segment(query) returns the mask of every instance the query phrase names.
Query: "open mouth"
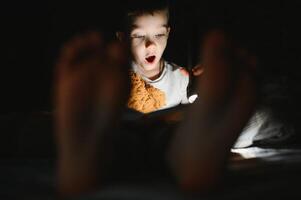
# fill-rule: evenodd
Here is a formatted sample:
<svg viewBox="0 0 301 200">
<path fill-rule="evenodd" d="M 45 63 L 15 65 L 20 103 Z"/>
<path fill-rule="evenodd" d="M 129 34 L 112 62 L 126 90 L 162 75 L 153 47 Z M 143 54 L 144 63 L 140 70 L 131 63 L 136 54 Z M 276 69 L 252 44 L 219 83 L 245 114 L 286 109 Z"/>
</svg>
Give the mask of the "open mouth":
<svg viewBox="0 0 301 200">
<path fill-rule="evenodd" d="M 156 57 L 157 56 L 150 56 L 145 58 L 148 63 L 153 63 Z"/>
</svg>

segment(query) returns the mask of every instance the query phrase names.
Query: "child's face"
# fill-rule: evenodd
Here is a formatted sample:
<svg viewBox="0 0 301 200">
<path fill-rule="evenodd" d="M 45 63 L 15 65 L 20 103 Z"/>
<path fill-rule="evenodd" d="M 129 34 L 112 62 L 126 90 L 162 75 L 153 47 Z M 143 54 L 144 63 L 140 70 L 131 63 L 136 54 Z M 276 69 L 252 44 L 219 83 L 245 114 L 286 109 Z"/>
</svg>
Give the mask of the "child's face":
<svg viewBox="0 0 301 200">
<path fill-rule="evenodd" d="M 131 50 L 133 57 L 135 63 L 139 66 L 143 68 L 143 70 L 148 71 L 153 70 L 160 67 L 160 60 L 166 46 L 170 28 L 168 26 L 168 19 L 167 15 L 165 11 L 159 11 L 152 14 L 154 15 L 148 14 L 136 17 L 132 25 L 133 27 L 130 33 L 131 41 Z"/>
</svg>

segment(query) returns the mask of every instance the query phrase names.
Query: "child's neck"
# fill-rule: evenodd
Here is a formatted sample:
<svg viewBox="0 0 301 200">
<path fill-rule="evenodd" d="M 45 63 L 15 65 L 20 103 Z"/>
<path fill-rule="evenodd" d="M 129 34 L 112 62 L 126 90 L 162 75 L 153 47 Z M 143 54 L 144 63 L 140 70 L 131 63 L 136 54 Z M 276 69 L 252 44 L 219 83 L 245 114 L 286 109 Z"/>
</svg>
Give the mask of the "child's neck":
<svg viewBox="0 0 301 200">
<path fill-rule="evenodd" d="M 151 80 L 154 80 L 160 77 L 161 73 L 163 70 L 164 63 L 163 60 L 160 60 L 158 63 L 157 67 L 152 70 L 147 71 L 142 68 L 143 67 L 137 67 L 139 68 L 138 70 L 140 74 Z"/>
</svg>

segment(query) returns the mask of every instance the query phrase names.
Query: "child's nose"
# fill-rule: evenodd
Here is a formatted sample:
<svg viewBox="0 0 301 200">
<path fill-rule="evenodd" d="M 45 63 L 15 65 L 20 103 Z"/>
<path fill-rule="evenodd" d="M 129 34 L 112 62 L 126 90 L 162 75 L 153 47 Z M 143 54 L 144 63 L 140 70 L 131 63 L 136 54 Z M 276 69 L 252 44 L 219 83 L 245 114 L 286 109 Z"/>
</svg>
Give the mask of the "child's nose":
<svg viewBox="0 0 301 200">
<path fill-rule="evenodd" d="M 154 47 L 155 46 L 155 42 L 149 38 L 147 39 L 146 39 L 145 43 L 145 47 L 148 48 Z"/>
</svg>

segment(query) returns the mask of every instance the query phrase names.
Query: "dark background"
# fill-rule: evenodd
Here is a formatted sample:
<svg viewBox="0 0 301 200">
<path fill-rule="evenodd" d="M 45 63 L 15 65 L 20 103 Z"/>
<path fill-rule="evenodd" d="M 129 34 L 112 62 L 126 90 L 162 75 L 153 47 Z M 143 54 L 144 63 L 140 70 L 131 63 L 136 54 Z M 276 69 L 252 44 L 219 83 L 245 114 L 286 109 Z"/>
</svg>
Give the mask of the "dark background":
<svg viewBox="0 0 301 200">
<path fill-rule="evenodd" d="M 3 193 L 9 196 L 34 196 L 44 200 L 46 196 L 53 196 L 55 189 L 55 164 L 52 160 L 56 155 L 51 112 L 39 112 L 43 111 L 52 111 L 52 83 L 54 65 L 59 49 L 65 41 L 74 35 L 89 30 L 103 30 L 108 38 L 113 36 L 120 20 L 119 11 L 122 7 L 122 0 L 100 0 L 96 3 L 85 1 L 79 3 L 60 1 L 20 1 L 1 2 L 0 9 L 0 124 L 1 141 L 0 148 L 1 163 L 0 168 L 0 197 Z M 168 60 L 189 68 L 196 64 L 198 43 L 201 36 L 209 26 L 215 23 L 230 24 L 238 30 L 245 29 L 245 36 L 250 45 L 256 48 L 260 60 L 260 75 L 263 83 L 261 87 L 264 103 L 272 108 L 280 118 L 300 128 L 300 69 L 299 51 L 300 37 L 300 4 L 298 0 L 292 1 L 249 1 L 183 0 L 171 1 L 172 16 L 171 20 L 172 30 L 164 58 Z M 271 198 L 288 197 L 299 193 L 300 165 L 292 166 L 287 161 L 261 169 L 245 171 L 238 171 L 234 176 L 230 176 L 231 183 L 227 185 L 231 190 L 216 194 L 233 200 L 233 194 L 242 195 L 248 199 L 262 197 L 266 199 Z M 295 159 L 286 155 L 288 160 Z M 301 145 L 299 133 L 299 139 L 297 143 Z"/>
<path fill-rule="evenodd" d="M 80 3 L 57 1 L 25 1 L 7 2 L 1 6 L 0 19 L 1 31 L 0 35 L 1 53 L 1 84 L 0 113 L 46 110 L 51 111 L 52 107 L 51 102 L 53 66 L 60 46 L 74 34 L 93 29 L 102 30 L 109 36 L 113 36 L 120 20 L 119 12 L 122 6 L 122 1 L 112 0 L 93 3 L 84 0 Z M 277 86 L 272 87 L 273 95 L 282 100 L 275 106 L 282 105 L 286 111 L 290 105 L 294 111 L 299 102 L 299 64 L 298 60 L 299 54 L 298 49 L 299 33 L 298 29 L 299 23 L 299 13 L 300 3 L 296 1 L 204 1 L 180 1 L 171 1 L 171 17 L 172 32 L 165 55 L 166 59 L 174 62 L 181 66 L 190 67 L 196 64 L 198 41 L 202 33 L 210 23 L 218 22 L 237 24 L 237 28 L 246 27 L 249 32 L 250 40 L 258 43 L 262 59 L 262 75 L 267 80 Z M 289 97 L 284 101 L 282 96 Z"/>
</svg>

